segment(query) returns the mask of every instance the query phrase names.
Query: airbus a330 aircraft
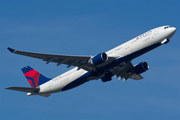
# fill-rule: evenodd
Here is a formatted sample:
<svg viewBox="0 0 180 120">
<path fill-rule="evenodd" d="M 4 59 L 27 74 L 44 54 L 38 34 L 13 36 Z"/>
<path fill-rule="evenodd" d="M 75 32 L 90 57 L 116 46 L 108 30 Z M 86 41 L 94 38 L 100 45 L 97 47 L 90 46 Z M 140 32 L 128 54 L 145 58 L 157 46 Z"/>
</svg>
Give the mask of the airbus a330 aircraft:
<svg viewBox="0 0 180 120">
<path fill-rule="evenodd" d="M 32 88 L 22 87 L 9 87 L 5 89 L 7 89 L 19 91 L 26 92 L 28 96 L 33 95 L 40 95 L 46 97 L 50 96 L 51 93 L 55 93 L 71 89 L 80 85 L 88 81 L 93 80 L 101 79 L 103 82 L 110 81 L 112 78 L 114 76 L 120 80 L 123 79 L 125 81 L 130 78 L 130 79 L 139 80 L 144 79 L 140 74 L 148 70 L 149 66 L 147 62 L 142 62 L 136 65 L 132 65 L 131 61 L 135 58 L 151 50 L 169 42 L 171 37 L 173 36 L 176 31 L 176 27 L 167 26 L 163 26 L 151 30 L 140 35 L 123 44 L 116 47 L 106 52 L 100 53 L 94 56 L 74 56 L 64 55 L 48 54 L 28 52 L 21 51 L 15 50 L 11 48 L 8 48 L 9 51 L 13 53 L 41 59 L 47 63 L 53 62 L 57 63 L 57 66 L 64 64 L 69 65 L 66 67 L 75 66 L 76 67 L 52 79 L 46 77 L 41 74 L 32 68 L 28 66 L 21 68 L 24 74 Z"/>
</svg>

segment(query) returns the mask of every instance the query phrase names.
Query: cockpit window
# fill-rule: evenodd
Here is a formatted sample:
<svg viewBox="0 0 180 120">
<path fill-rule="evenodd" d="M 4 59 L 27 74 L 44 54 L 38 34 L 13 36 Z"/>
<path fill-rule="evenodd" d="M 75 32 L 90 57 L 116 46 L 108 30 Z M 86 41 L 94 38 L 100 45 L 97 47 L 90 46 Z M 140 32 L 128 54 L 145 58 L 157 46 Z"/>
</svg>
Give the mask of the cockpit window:
<svg viewBox="0 0 180 120">
<path fill-rule="evenodd" d="M 166 29 L 172 26 L 167 26 L 163 28 Z"/>
</svg>

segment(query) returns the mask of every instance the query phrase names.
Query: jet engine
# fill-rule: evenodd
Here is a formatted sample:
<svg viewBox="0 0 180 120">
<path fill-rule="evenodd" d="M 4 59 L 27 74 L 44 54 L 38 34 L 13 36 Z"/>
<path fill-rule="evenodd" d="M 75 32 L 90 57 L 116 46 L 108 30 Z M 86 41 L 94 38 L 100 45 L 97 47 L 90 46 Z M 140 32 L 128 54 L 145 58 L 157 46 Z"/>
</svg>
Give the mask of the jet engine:
<svg viewBox="0 0 180 120">
<path fill-rule="evenodd" d="M 149 68 L 149 66 L 147 62 L 142 62 L 134 66 L 133 70 L 135 74 L 140 74 L 148 70 Z"/>
<path fill-rule="evenodd" d="M 107 54 L 103 52 L 104 53 L 100 53 L 93 57 L 90 62 L 91 64 L 96 65 L 102 64 L 102 63 L 107 61 L 108 59 L 108 58 Z"/>
</svg>

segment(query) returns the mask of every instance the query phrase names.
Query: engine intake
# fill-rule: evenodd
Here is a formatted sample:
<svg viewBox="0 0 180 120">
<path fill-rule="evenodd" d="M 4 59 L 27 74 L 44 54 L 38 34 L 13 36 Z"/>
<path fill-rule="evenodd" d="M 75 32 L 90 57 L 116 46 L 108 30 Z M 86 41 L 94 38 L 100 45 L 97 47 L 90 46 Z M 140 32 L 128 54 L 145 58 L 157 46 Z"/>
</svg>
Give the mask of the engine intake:
<svg viewBox="0 0 180 120">
<path fill-rule="evenodd" d="M 107 54 L 103 52 L 104 53 L 100 53 L 95 56 L 91 59 L 91 64 L 97 65 L 102 64 L 102 63 L 107 61 L 108 59 L 108 58 Z"/>
<path fill-rule="evenodd" d="M 142 62 L 138 64 L 133 68 L 134 73 L 136 74 L 140 74 L 148 70 L 149 68 L 149 66 L 147 62 Z"/>
</svg>

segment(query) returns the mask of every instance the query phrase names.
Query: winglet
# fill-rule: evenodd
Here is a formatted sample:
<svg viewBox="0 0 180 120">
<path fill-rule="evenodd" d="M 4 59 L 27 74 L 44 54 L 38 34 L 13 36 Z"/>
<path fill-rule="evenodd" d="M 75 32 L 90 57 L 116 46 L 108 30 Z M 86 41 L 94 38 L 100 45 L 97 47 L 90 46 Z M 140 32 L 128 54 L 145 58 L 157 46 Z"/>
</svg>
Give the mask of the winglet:
<svg viewBox="0 0 180 120">
<path fill-rule="evenodd" d="M 7 48 L 10 52 L 14 52 L 15 50 L 9 47 Z"/>
</svg>

